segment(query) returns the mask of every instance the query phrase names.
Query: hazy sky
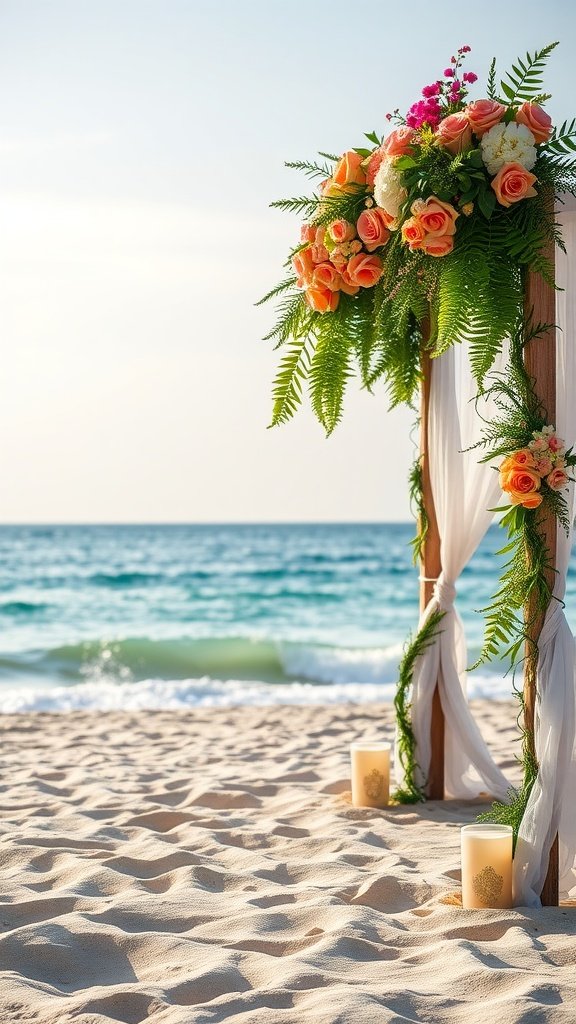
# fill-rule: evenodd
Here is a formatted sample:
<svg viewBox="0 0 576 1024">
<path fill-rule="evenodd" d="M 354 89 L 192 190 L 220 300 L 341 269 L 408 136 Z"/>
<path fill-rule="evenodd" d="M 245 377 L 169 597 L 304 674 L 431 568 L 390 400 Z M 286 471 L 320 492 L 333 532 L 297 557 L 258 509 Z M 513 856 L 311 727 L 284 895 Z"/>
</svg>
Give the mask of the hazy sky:
<svg viewBox="0 0 576 1024">
<path fill-rule="evenodd" d="M 436 79 L 459 44 L 472 45 L 468 67 L 482 76 L 473 94 L 479 96 L 493 52 L 503 68 L 517 55 L 559 38 L 563 44 L 552 58 L 546 86 L 555 96 L 548 108 L 555 118 L 573 116 L 575 19 L 565 2 L 465 5 L 439 5 L 358 0 L 123 0 L 0 0 L 0 430 L 1 521 L 141 521 L 405 519 L 408 514 L 405 477 L 413 449 L 409 436 L 411 417 L 405 410 L 390 415 L 383 391 L 372 398 L 352 386 L 344 423 L 328 441 L 307 410 L 290 425 L 268 432 L 270 384 L 277 356 L 261 338 L 271 322 L 273 308 L 256 309 L 252 303 L 280 277 L 282 260 L 299 233 L 296 219 L 267 208 L 273 198 L 305 192 L 306 180 L 283 168 L 283 160 L 312 156 L 318 148 L 336 152 L 362 143 L 362 131 L 384 131 L 386 110 L 409 107 L 425 83 Z"/>
</svg>

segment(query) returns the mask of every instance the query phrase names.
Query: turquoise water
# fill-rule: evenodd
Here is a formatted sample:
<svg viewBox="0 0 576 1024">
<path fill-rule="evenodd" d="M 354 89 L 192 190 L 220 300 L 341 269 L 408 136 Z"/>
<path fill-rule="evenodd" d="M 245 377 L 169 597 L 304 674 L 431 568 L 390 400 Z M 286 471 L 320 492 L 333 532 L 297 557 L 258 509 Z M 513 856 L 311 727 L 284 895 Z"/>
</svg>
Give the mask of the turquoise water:
<svg viewBox="0 0 576 1024">
<path fill-rule="evenodd" d="M 0 711 L 84 707 L 152 707 L 284 701 L 390 700 L 403 641 L 417 621 L 418 584 L 409 546 L 413 526 L 402 524 L 330 525 L 52 526 L 0 526 Z M 486 604 L 497 578 L 494 552 L 503 540 L 498 528 L 493 528 L 460 580 L 458 603 L 466 625 L 472 659 L 481 641 L 482 623 L 475 610 Z M 511 684 L 496 667 L 471 676 L 471 693 L 487 696 L 508 695 Z M 576 607 L 576 565 L 569 576 L 568 613 Z"/>
</svg>

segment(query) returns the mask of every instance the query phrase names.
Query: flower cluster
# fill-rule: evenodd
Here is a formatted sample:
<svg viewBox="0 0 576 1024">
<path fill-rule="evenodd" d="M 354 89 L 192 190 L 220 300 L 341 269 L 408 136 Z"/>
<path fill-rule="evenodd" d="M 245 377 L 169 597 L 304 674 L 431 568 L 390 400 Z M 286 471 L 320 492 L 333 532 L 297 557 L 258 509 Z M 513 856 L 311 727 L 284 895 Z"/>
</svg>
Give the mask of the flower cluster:
<svg viewBox="0 0 576 1024">
<path fill-rule="evenodd" d="M 302 245 L 292 258 L 292 265 L 297 277 L 297 287 L 303 290 L 308 304 L 312 310 L 319 313 L 332 312 L 338 307 L 341 292 L 354 297 L 361 288 L 372 288 L 381 277 L 383 267 L 382 260 L 376 253 L 389 242 L 391 218 L 381 209 L 372 205 L 364 208 L 354 223 L 342 218 L 335 219 L 326 226 L 303 225 L 301 232 Z M 338 164 L 332 177 L 322 184 L 322 195 L 332 197 L 366 183 L 366 174 L 361 165 L 361 159 L 353 150 L 344 154 Z"/>
<path fill-rule="evenodd" d="M 543 502 L 542 486 L 545 485 L 553 491 L 562 491 L 568 484 L 569 479 L 566 471 L 568 464 L 564 441 L 557 436 L 553 426 L 544 426 L 541 430 L 533 431 L 531 440 L 527 446 L 514 452 L 503 461 L 499 469 L 500 486 L 510 499 L 511 505 L 520 505 L 527 509 L 535 509 Z"/>
</svg>

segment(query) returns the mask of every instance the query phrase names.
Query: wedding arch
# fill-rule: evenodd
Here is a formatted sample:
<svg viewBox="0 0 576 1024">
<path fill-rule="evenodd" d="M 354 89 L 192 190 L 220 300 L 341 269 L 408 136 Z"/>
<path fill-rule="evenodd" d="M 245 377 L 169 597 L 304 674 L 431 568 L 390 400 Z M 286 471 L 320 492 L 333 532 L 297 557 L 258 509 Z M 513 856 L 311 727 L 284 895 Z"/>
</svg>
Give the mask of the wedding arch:
<svg viewBox="0 0 576 1024">
<path fill-rule="evenodd" d="M 383 139 L 373 132 L 365 136 L 370 145 L 289 165 L 321 181 L 315 195 L 271 204 L 305 217 L 300 243 L 289 255 L 289 276 L 260 300 L 277 299 L 279 317 L 268 337 L 284 348 L 274 388 L 273 425 L 287 421 L 297 410 L 306 381 L 315 413 L 329 434 L 341 419 L 345 386 L 356 371 L 367 390 L 383 379 L 392 403 L 420 404 L 421 448 L 409 481 L 419 517 L 415 548 L 421 569 L 421 618 L 400 665 L 396 699 L 398 801 L 491 794 L 496 799 L 488 819 L 512 824 L 515 838 L 515 903 L 557 903 L 559 893 L 572 889 L 576 849 L 576 817 L 566 798 L 576 773 L 575 718 L 575 645 L 564 614 L 563 601 L 571 540 L 576 413 L 571 399 L 576 386 L 575 311 L 570 288 L 576 257 L 576 120 L 554 127 L 544 108 L 543 73 L 555 43 L 519 60 L 498 83 L 493 60 L 484 99 L 468 99 L 477 76 L 463 68 L 470 46 L 461 46 L 439 78 L 428 85 L 404 117 L 398 110 L 386 116 L 395 126 Z M 502 656 L 514 667 L 522 663 L 522 784 L 514 791 L 494 763 L 471 714 L 466 697 L 466 642 L 455 602 L 457 581 L 497 512 L 508 535 L 505 567 L 487 616 L 482 661 Z"/>
</svg>

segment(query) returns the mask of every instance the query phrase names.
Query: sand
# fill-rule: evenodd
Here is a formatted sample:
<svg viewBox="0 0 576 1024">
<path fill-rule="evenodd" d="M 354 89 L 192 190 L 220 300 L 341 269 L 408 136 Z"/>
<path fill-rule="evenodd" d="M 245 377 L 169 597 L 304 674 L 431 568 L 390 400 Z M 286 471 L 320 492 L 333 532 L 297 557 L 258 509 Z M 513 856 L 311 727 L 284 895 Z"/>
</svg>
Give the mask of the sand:
<svg viewBox="0 0 576 1024">
<path fill-rule="evenodd" d="M 536 1024 L 576 1021 L 576 909 L 466 911 L 454 904 L 459 890 L 459 827 L 477 815 L 479 804 L 450 802 L 376 811 L 352 808 L 349 799 L 348 742 L 382 728 L 391 735 L 391 708 L 341 706 L 146 712 L 9 715 L 0 720 L 3 737 L 0 940 L 0 1021 L 69 1024 L 152 1021 L 161 1024 L 269 1024 L 382 1024 L 389 1022 Z M 516 734 L 512 704 L 476 703 L 475 713 L 502 767 L 513 773 Z"/>
</svg>

